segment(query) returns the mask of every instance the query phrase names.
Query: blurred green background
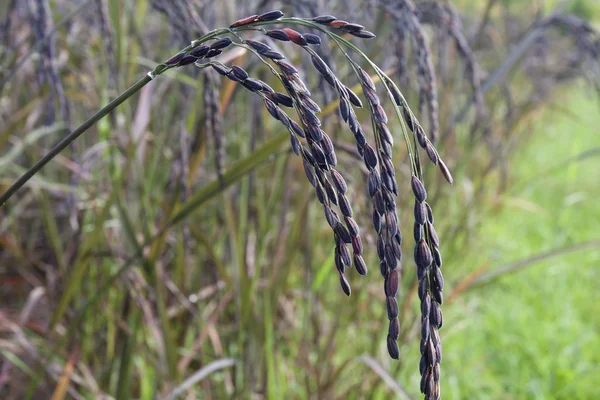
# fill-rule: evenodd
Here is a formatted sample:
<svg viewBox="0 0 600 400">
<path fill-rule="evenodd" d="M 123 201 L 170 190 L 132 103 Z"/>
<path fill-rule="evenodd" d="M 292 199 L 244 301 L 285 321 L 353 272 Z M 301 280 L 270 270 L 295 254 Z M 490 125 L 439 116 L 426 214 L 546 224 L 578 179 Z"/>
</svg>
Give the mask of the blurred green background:
<svg viewBox="0 0 600 400">
<path fill-rule="evenodd" d="M 322 88 L 305 54 L 282 45 L 288 59 L 301 69 L 323 109 L 324 126 L 334 139 L 365 244 L 365 258 L 371 270 L 365 278 L 349 271 L 353 292 L 349 299 L 341 292 L 333 261 L 333 237 L 314 195 L 280 125 L 270 120 L 260 102 L 231 82 L 214 82 L 191 66 L 166 73 L 84 135 L 39 174 L 0 210 L 0 399 L 88 399 L 247 398 L 358 399 L 419 398 L 419 309 L 412 256 L 412 206 L 406 150 L 398 132 L 394 157 L 400 189 L 398 208 L 404 237 L 404 272 L 399 301 L 401 312 L 400 361 L 389 360 L 386 349 L 387 319 L 362 165 L 352 154 L 352 138 L 338 120 L 335 99 Z M 441 390 L 443 399 L 600 399 L 600 206 L 600 103 L 597 90 L 600 74 L 599 3 L 594 0 L 555 1 L 459 0 L 451 2 L 459 19 L 427 19 L 448 2 L 415 1 L 436 72 L 441 137 L 436 147 L 454 174 L 454 186 L 447 185 L 435 167 L 423 164 L 444 258 L 445 293 Z M 364 25 L 379 36 L 371 41 L 352 40 L 395 79 L 421 121 L 428 121 L 419 102 L 416 50 L 409 42 L 405 70 L 399 72 L 402 24 L 387 7 L 403 10 L 404 1 L 301 2 L 110 0 L 44 0 L 25 2 L 7 0 L 0 5 L 0 183 L 2 191 L 64 135 L 146 73 L 202 33 L 252 14 L 278 8 L 295 17 L 329 14 Z M 456 32 L 462 33 L 481 76 L 485 115 L 474 113 L 468 58 L 458 49 Z M 358 84 L 340 53 L 324 42 L 322 46 L 340 79 L 349 86 Z M 248 54 L 236 53 L 223 61 L 243 65 L 252 75 L 268 81 L 267 71 Z M 193 210 L 156 239 L 151 239 L 179 209 L 193 203 Z M 221 187 L 221 173 L 231 185 Z M 389 122 L 396 135 L 400 124 Z M 358 116 L 368 126 L 367 113 Z"/>
</svg>

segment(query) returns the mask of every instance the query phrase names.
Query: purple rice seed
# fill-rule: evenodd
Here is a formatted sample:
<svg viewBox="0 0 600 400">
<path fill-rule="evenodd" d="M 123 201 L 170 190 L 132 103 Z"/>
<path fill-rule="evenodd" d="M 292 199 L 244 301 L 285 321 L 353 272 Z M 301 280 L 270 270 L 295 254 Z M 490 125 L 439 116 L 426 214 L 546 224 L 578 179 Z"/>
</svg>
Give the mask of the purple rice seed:
<svg viewBox="0 0 600 400">
<path fill-rule="evenodd" d="M 315 188 L 318 201 L 322 204 L 325 204 L 327 199 L 326 193 L 320 185 L 317 185 Z"/>
<path fill-rule="evenodd" d="M 374 91 L 376 90 L 375 87 L 375 86 L 370 76 L 366 71 L 361 68 L 359 70 L 361 77 L 360 77 L 363 84 Z"/>
<path fill-rule="evenodd" d="M 380 261 L 379 268 L 380 266 L 380 272 L 383 277 L 386 278 L 388 273 L 388 268 L 386 263 L 384 262 L 386 261 Z"/>
<path fill-rule="evenodd" d="M 442 266 L 442 259 L 441 254 L 438 248 L 434 246 L 433 251 L 433 256 L 435 265 L 439 268 Z"/>
<path fill-rule="evenodd" d="M 231 70 L 230 68 L 219 62 L 213 61 L 215 62 L 211 62 L 211 67 L 221 75 L 225 76 L 229 74 Z"/>
<path fill-rule="evenodd" d="M 397 300 L 395 297 L 387 296 L 386 297 L 386 306 L 388 317 L 390 320 L 399 316 L 399 309 Z"/>
<path fill-rule="evenodd" d="M 365 262 L 362 256 L 358 254 L 354 254 L 354 265 L 356 270 L 358 274 L 363 276 L 367 274 L 367 267 Z"/>
<path fill-rule="evenodd" d="M 353 250 L 355 254 L 362 255 L 363 253 L 363 245 L 361 237 L 358 235 L 353 235 L 352 238 L 352 244 Z"/>
<path fill-rule="evenodd" d="M 430 336 L 430 325 L 429 320 L 425 318 L 421 320 L 421 340 L 423 344 L 424 342 L 426 347 L 427 343 Z"/>
<path fill-rule="evenodd" d="M 383 108 L 379 103 L 374 109 L 374 114 L 376 121 L 381 122 L 379 123 L 387 124 L 388 120 L 387 116 L 384 109 Z"/>
<path fill-rule="evenodd" d="M 342 260 L 343 263 L 349 268 L 352 264 L 352 258 L 348 249 L 347 245 L 344 243 L 340 243 L 339 248 L 340 252 L 340 256 Z"/>
<path fill-rule="evenodd" d="M 188 54 L 184 56 L 179 63 L 180 68 L 182 66 L 190 65 L 198 60 L 198 57 L 196 57 L 190 54 Z"/>
<path fill-rule="evenodd" d="M 331 166 L 336 166 L 337 164 L 337 157 L 334 151 L 330 153 L 326 154 L 327 163 Z"/>
<path fill-rule="evenodd" d="M 381 139 L 386 142 L 390 144 L 390 146 L 393 146 L 393 137 L 387 125 L 379 123 L 378 125 L 377 123 L 377 130 Z"/>
<path fill-rule="evenodd" d="M 384 237 L 382 235 L 378 235 L 376 250 L 377 248 L 377 254 L 380 260 L 385 260 L 385 249 L 386 245 Z"/>
<path fill-rule="evenodd" d="M 305 133 L 298 123 L 293 120 L 290 120 L 290 124 L 295 134 L 302 138 L 305 138 Z"/>
<path fill-rule="evenodd" d="M 249 76 L 248 74 L 242 67 L 235 65 L 234 64 L 231 68 L 231 73 L 237 78 L 241 81 L 247 80 Z"/>
<path fill-rule="evenodd" d="M 303 34 L 303 35 L 307 43 L 311 45 L 319 45 L 322 43 L 321 39 L 318 35 L 309 33 L 308 33 Z"/>
<path fill-rule="evenodd" d="M 345 226 L 340 222 L 335 226 L 334 230 L 335 232 L 340 238 L 344 243 L 349 244 L 352 242 L 352 238 L 349 232 Z"/>
<path fill-rule="evenodd" d="M 348 217 L 352 217 L 353 213 L 349 201 L 345 195 L 340 194 L 338 197 L 340 210 L 344 216 Z"/>
<path fill-rule="evenodd" d="M 242 82 L 242 85 L 248 89 L 253 92 L 258 92 L 262 90 L 262 85 L 260 81 L 256 79 L 250 78 L 248 78 Z M 289 121 L 289 117 L 286 116 L 285 120 L 281 120 L 287 128 L 289 124 L 285 121 Z"/>
<path fill-rule="evenodd" d="M 168 59 L 165 63 L 166 65 L 170 66 L 174 66 L 180 63 L 181 60 L 185 57 L 187 53 L 185 52 L 181 52 L 177 54 Z"/>
<path fill-rule="evenodd" d="M 442 159 L 439 159 L 438 165 L 444 177 L 451 186 L 453 183 L 453 178 L 448 168 L 445 164 Z"/>
<path fill-rule="evenodd" d="M 432 145 L 429 143 L 427 143 L 426 146 L 425 150 L 426 150 L 428 156 L 433 163 L 433 164 L 437 165 L 438 163 L 438 157 L 436 152 Z"/>
<path fill-rule="evenodd" d="M 423 237 L 423 226 L 415 222 L 414 225 L 414 229 L 413 231 L 415 243 L 416 241 L 417 243 L 421 241 Z"/>
<path fill-rule="evenodd" d="M 423 184 L 419 178 L 414 175 L 412 177 L 411 183 L 412 189 L 416 199 L 420 202 L 424 202 L 425 201 L 427 197 L 427 193 L 425 188 Z"/>
<path fill-rule="evenodd" d="M 381 180 L 378 172 L 374 169 L 373 168 L 370 172 L 368 180 L 368 188 L 369 194 L 372 198 L 374 196 L 376 191 L 381 188 Z"/>
<path fill-rule="evenodd" d="M 275 61 L 278 66 L 282 71 L 284 74 L 289 75 L 297 74 L 299 72 L 298 71 L 294 66 L 287 62 L 283 61 Z"/>
<path fill-rule="evenodd" d="M 274 39 L 282 41 L 290 41 L 290 38 L 288 34 L 282 29 L 274 29 L 269 31 L 268 32 L 267 30 L 266 35 Z"/>
<path fill-rule="evenodd" d="M 415 257 L 415 262 L 418 266 L 422 268 L 426 268 L 430 266 L 433 260 L 431 252 L 427 244 L 423 238 L 418 243 L 415 248 L 415 252 L 414 259 Z"/>
<path fill-rule="evenodd" d="M 329 15 L 321 15 L 323 16 L 319 16 L 312 19 L 312 21 L 321 24 L 327 24 L 336 20 L 337 19 L 335 16 Z"/>
<path fill-rule="evenodd" d="M 341 274 L 343 274 L 345 271 L 346 267 L 342 262 L 338 247 L 336 245 L 336 248 L 334 250 L 334 261 L 337 271 Z"/>
<path fill-rule="evenodd" d="M 301 151 L 301 144 L 297 137 L 292 133 L 291 132 L 290 137 L 291 145 L 293 150 L 295 154 L 299 156 Z"/>
<path fill-rule="evenodd" d="M 376 91 L 367 87 L 363 87 L 363 92 L 367 98 L 368 101 L 370 105 L 374 108 L 379 105 L 380 105 L 380 100 L 376 93 Z"/>
<path fill-rule="evenodd" d="M 364 158 L 366 166 L 371 170 L 375 168 L 377 165 L 377 156 L 374 149 L 369 145 L 367 143 L 365 146 L 365 151 Z"/>
<path fill-rule="evenodd" d="M 390 270 L 385 280 L 384 288 L 386 296 L 390 296 L 394 297 L 398 294 L 399 278 L 399 272 L 396 268 L 396 270 Z"/>
<path fill-rule="evenodd" d="M 340 273 L 340 282 L 343 292 L 348 296 L 352 295 L 351 294 L 351 288 L 349 283 L 344 274 Z"/>
<path fill-rule="evenodd" d="M 428 318 L 430 312 L 431 304 L 431 297 L 429 293 L 430 292 L 426 292 L 423 299 L 421 302 L 421 315 L 424 319 Z"/>
<path fill-rule="evenodd" d="M 427 227 L 430 241 L 433 246 L 434 247 L 439 248 L 440 243 L 439 242 L 439 238 L 435 229 L 433 225 L 429 222 L 427 222 Z"/>
<path fill-rule="evenodd" d="M 337 170 L 333 169 L 329 172 L 331 172 L 332 179 L 334 184 L 336 188 L 341 194 L 345 194 L 347 191 L 347 185 L 344 179 L 340 173 Z"/>
<path fill-rule="evenodd" d="M 331 202 L 336 205 L 338 204 L 338 199 L 336 191 L 328 180 L 325 180 L 325 189 L 328 197 Z"/>
<path fill-rule="evenodd" d="M 215 57 L 223 53 L 221 49 L 213 49 L 211 48 L 206 54 L 204 57 L 205 58 L 210 58 Z"/>
<path fill-rule="evenodd" d="M 400 327 L 398 318 L 396 317 L 392 319 L 391 319 L 389 323 L 388 334 L 390 336 L 396 340 L 398 339 L 400 331 Z"/>
<path fill-rule="evenodd" d="M 431 206 L 426 202 L 425 201 L 425 205 L 427 212 L 427 218 L 429 222 L 429 223 L 434 224 L 434 218 Z"/>
<path fill-rule="evenodd" d="M 339 221 L 334 218 L 334 215 L 330 207 L 326 204 L 324 204 L 324 213 L 327 221 L 331 228 L 334 228 L 335 226 Z"/>
<path fill-rule="evenodd" d="M 314 66 L 317 70 L 320 73 L 324 76 L 330 75 L 331 73 L 328 67 L 321 57 L 316 54 L 312 54 L 314 55 L 311 55 L 311 59 Z"/>
<path fill-rule="evenodd" d="M 363 30 L 359 30 L 361 31 L 356 31 L 348 32 L 352 35 L 363 39 L 371 39 L 376 37 L 377 36 L 373 33 L 369 31 Z"/>
<path fill-rule="evenodd" d="M 273 60 L 281 60 L 285 58 L 286 57 L 282 54 L 276 51 L 271 51 L 273 50 L 269 51 L 266 51 L 262 53 L 261 54 L 265 57 L 269 58 Z"/>
<path fill-rule="evenodd" d="M 189 54 L 194 56 L 200 58 L 204 57 L 208 52 L 209 51 L 209 47 L 204 45 L 200 45 L 192 49 Z"/>
<path fill-rule="evenodd" d="M 390 243 L 389 242 L 385 244 L 384 253 L 386 263 L 390 271 L 396 270 L 397 266 L 397 260 L 394 253 L 393 249 Z"/>
<path fill-rule="evenodd" d="M 275 11 L 270 11 L 262 14 L 257 17 L 258 21 L 271 21 L 276 20 L 284 16 L 284 13 L 279 10 L 273 10 Z"/>
<path fill-rule="evenodd" d="M 375 208 L 373 211 L 372 218 L 372 220 L 373 226 L 376 232 L 379 233 L 381 232 L 382 223 L 381 222 L 381 216 Z"/>
<path fill-rule="evenodd" d="M 363 107 L 362 102 L 360 99 L 350 88 L 346 87 L 345 86 L 346 91 L 349 100 L 354 106 L 358 108 L 362 108 Z"/>
<path fill-rule="evenodd" d="M 398 231 L 398 226 L 397 217 L 395 211 L 390 211 L 386 212 L 386 220 L 388 233 L 390 236 L 394 236 Z"/>
<path fill-rule="evenodd" d="M 228 37 L 224 37 L 217 40 L 213 42 L 210 46 L 210 50 L 220 50 L 227 47 L 232 44 L 232 40 Z"/>
<path fill-rule="evenodd" d="M 424 301 L 426 294 L 428 291 L 428 284 L 427 280 L 422 280 L 418 282 L 418 296 L 421 302 Z"/>
<path fill-rule="evenodd" d="M 346 226 L 349 232 L 352 237 L 356 237 L 359 236 L 359 232 L 360 230 L 357 222 L 351 217 L 345 217 Z"/>
<path fill-rule="evenodd" d="M 385 211 L 385 204 L 383 196 L 381 190 L 377 190 L 374 197 L 374 201 L 375 207 L 377 211 L 380 215 L 383 215 Z"/>
<path fill-rule="evenodd" d="M 388 335 L 387 338 L 387 345 L 388 353 L 392 359 L 399 359 L 399 350 L 398 345 L 395 339 L 392 337 Z"/>
<path fill-rule="evenodd" d="M 272 94 L 271 94 L 270 98 L 277 104 L 279 104 L 289 108 L 293 107 L 293 99 L 290 97 L 282 93 L 276 92 Z"/>
<path fill-rule="evenodd" d="M 421 225 L 425 224 L 427 217 L 427 212 L 425 204 L 417 201 L 415 201 L 414 210 L 414 215 L 415 223 Z"/>
<path fill-rule="evenodd" d="M 249 39 L 248 39 L 244 41 L 244 43 L 251 47 L 251 48 L 261 54 L 265 52 L 273 50 L 271 48 L 271 47 L 261 42 Z"/>
<path fill-rule="evenodd" d="M 434 299 L 439 305 L 443 304 L 443 294 L 442 290 L 436 287 L 432 289 L 432 291 Z"/>
<path fill-rule="evenodd" d="M 342 98 L 340 100 L 339 107 L 339 111 L 342 118 L 346 123 L 348 121 L 349 113 L 349 106 L 348 101 Z"/>
<path fill-rule="evenodd" d="M 347 32 L 356 32 L 360 31 L 364 29 L 364 26 L 358 24 L 352 23 L 347 23 L 341 26 L 340 25 L 340 29 Z"/>
<path fill-rule="evenodd" d="M 335 151 L 334 150 L 333 144 L 329 136 L 324 131 L 322 134 L 321 145 L 325 154 L 329 154 Z"/>
</svg>

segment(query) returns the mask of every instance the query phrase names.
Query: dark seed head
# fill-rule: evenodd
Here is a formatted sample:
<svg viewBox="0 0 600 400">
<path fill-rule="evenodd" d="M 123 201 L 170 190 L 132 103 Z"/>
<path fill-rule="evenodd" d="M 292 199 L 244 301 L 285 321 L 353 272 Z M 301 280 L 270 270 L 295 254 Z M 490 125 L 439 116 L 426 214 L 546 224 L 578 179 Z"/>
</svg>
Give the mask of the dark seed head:
<svg viewBox="0 0 600 400">
<path fill-rule="evenodd" d="M 343 98 L 340 98 L 339 108 L 340 114 L 341 115 L 343 120 L 347 122 L 348 121 L 349 113 L 349 106 L 348 101 Z"/>
<path fill-rule="evenodd" d="M 383 215 L 385 211 L 385 203 L 381 190 L 377 190 L 374 197 L 374 202 L 375 208 L 380 215 Z"/>
<path fill-rule="evenodd" d="M 429 316 L 431 305 L 431 298 L 429 293 L 426 293 L 424 298 L 422 302 L 421 303 L 421 314 L 422 318 L 426 318 Z"/>
<path fill-rule="evenodd" d="M 242 81 L 246 80 L 249 76 L 247 72 L 241 67 L 236 65 L 234 65 L 231 67 L 231 71 L 233 75 L 241 81 Z"/>
<path fill-rule="evenodd" d="M 374 109 L 374 114 L 376 121 L 381 122 L 379 123 L 387 124 L 388 120 L 387 116 L 382 106 L 379 103 Z"/>
<path fill-rule="evenodd" d="M 213 50 L 222 49 L 227 47 L 232 44 L 232 40 L 228 37 L 224 37 L 215 41 L 210 45 L 210 49 Z"/>
<path fill-rule="evenodd" d="M 422 225 L 426 222 L 427 214 L 425 203 L 421 203 L 417 201 L 415 201 L 414 212 L 415 223 Z"/>
<path fill-rule="evenodd" d="M 284 61 L 277 61 L 276 63 L 284 73 L 285 74 L 290 75 L 298 73 L 298 70 L 292 65 Z"/>
<path fill-rule="evenodd" d="M 173 66 L 179 64 L 180 61 L 185 57 L 187 53 L 185 52 L 181 52 L 177 54 L 168 59 L 165 63 L 166 65 Z"/>
<path fill-rule="evenodd" d="M 346 226 L 351 236 L 355 237 L 359 235 L 359 227 L 356 221 L 351 217 L 345 217 Z"/>
<path fill-rule="evenodd" d="M 324 132 L 322 132 L 322 134 L 321 145 L 325 154 L 329 154 L 335 151 L 334 150 L 333 144 L 329 136 Z"/>
<path fill-rule="evenodd" d="M 219 62 L 214 61 L 211 63 L 211 67 L 221 75 L 228 75 L 231 70 L 231 69 Z"/>
<path fill-rule="evenodd" d="M 430 241 L 433 246 L 434 247 L 438 248 L 440 243 L 439 242 L 439 238 L 432 223 L 427 222 L 427 227 Z"/>
<path fill-rule="evenodd" d="M 349 244 L 352 242 L 352 238 L 346 227 L 345 227 L 341 222 L 336 225 L 334 229 L 336 234 L 338 235 L 343 242 Z"/>
<path fill-rule="evenodd" d="M 379 233 L 381 232 L 381 225 L 382 227 L 381 220 L 381 216 L 375 208 L 373 211 L 372 219 L 373 225 L 373 226 L 376 232 Z"/>
<path fill-rule="evenodd" d="M 329 69 L 326 64 L 322 59 L 321 57 L 315 54 L 314 53 L 311 57 L 312 62 L 318 72 L 325 76 L 330 74 Z"/>
<path fill-rule="evenodd" d="M 257 92 L 262 90 L 262 85 L 260 81 L 256 79 L 250 78 L 248 78 L 242 82 L 243 86 L 253 92 Z M 286 127 L 289 127 L 289 116 L 288 118 L 286 114 L 286 118 L 280 118 L 281 122 L 283 122 Z M 286 113 L 282 113 L 284 112 L 280 110 L 282 115 Z"/>
<path fill-rule="evenodd" d="M 275 11 L 271 11 L 261 14 L 258 18 L 259 21 L 272 21 L 280 18 L 284 16 L 284 13 L 278 10 L 273 10 Z"/>
<path fill-rule="evenodd" d="M 370 170 L 374 169 L 377 165 L 377 156 L 375 151 L 371 146 L 367 144 L 364 149 L 364 160 L 366 165 Z"/>
<path fill-rule="evenodd" d="M 434 218 L 431 206 L 426 202 L 425 203 L 425 204 L 427 212 L 427 217 L 428 221 L 432 224 L 434 223 Z"/>
<path fill-rule="evenodd" d="M 387 276 L 385 280 L 385 285 L 384 285 L 386 297 L 387 296 L 395 297 L 398 293 L 399 279 L 399 272 L 397 269 L 389 271 Z"/>
<path fill-rule="evenodd" d="M 183 66 L 191 64 L 198 60 L 198 57 L 196 57 L 190 54 L 188 54 L 182 58 L 179 64 L 179 66 Z"/>
<path fill-rule="evenodd" d="M 388 233 L 390 236 L 394 236 L 398 231 L 398 226 L 397 217 L 395 211 L 391 210 L 386 212 L 386 221 Z"/>
<path fill-rule="evenodd" d="M 293 107 L 293 102 L 292 98 L 282 93 L 276 92 L 272 94 L 271 94 L 270 98 L 275 102 L 282 105 L 286 107 Z"/>
<path fill-rule="evenodd" d="M 305 33 L 304 35 L 303 33 L 304 38 L 308 44 L 315 45 L 319 45 L 322 43 L 321 38 L 317 35 L 309 33 Z"/>
<path fill-rule="evenodd" d="M 375 192 L 381 188 L 381 181 L 380 176 L 376 169 L 372 169 L 370 172 L 368 182 L 368 188 L 369 194 L 372 198 L 374 196 Z"/>
<path fill-rule="evenodd" d="M 337 19 L 335 16 L 329 15 L 324 15 L 313 18 L 312 21 L 314 22 L 322 24 L 327 24 Z"/>
<path fill-rule="evenodd" d="M 271 47 L 261 42 L 249 39 L 248 39 L 243 42 L 248 45 L 253 49 L 259 53 L 261 53 L 272 50 L 271 49 Z"/>
<path fill-rule="evenodd" d="M 332 179 L 334 184 L 336 188 L 341 194 L 345 194 L 347 190 L 347 185 L 344 179 L 340 173 L 336 170 L 332 168 L 331 173 Z"/>
<path fill-rule="evenodd" d="M 419 267 L 423 268 L 427 268 L 431 264 L 433 260 L 431 252 L 427 244 L 423 238 L 418 243 L 415 248 L 415 262 Z"/>
<path fill-rule="evenodd" d="M 290 120 L 290 124 L 292 128 L 296 134 L 297 135 L 303 138 L 305 137 L 305 135 L 304 131 L 300 125 L 296 122 L 292 120 Z"/>
<path fill-rule="evenodd" d="M 428 156 L 433 163 L 437 165 L 438 163 L 438 156 L 433 146 L 429 143 L 427 143 L 426 146 L 426 151 Z"/>
<path fill-rule="evenodd" d="M 347 32 L 356 32 L 360 31 L 364 29 L 364 26 L 358 24 L 352 23 L 347 23 L 345 24 L 340 26 L 340 30 L 341 29 Z"/>
<path fill-rule="evenodd" d="M 355 254 L 362 255 L 363 251 L 363 246 L 361 237 L 357 234 L 352 236 L 352 246 L 355 253 Z M 350 229 L 349 225 L 347 229 Z"/>
<path fill-rule="evenodd" d="M 340 210 L 344 216 L 351 217 L 352 217 L 353 214 L 351 206 L 346 196 L 342 194 L 341 193 L 338 197 Z"/>
<path fill-rule="evenodd" d="M 423 236 L 423 227 L 422 225 L 415 222 L 414 224 L 413 231 L 414 239 L 417 243 L 422 240 Z"/>
<path fill-rule="evenodd" d="M 288 34 L 285 30 L 281 29 L 275 29 L 273 30 L 267 31 L 266 34 L 270 37 L 277 40 L 284 41 L 290 41 L 290 38 Z"/>
<path fill-rule="evenodd" d="M 351 294 L 351 288 L 349 283 L 347 279 L 344 274 L 340 274 L 340 284 L 342 288 L 342 289 L 347 296 L 350 296 Z"/>
<path fill-rule="evenodd" d="M 423 202 L 425 201 L 427 197 L 427 193 L 425 188 L 423 184 L 419 178 L 414 175 L 412 177 L 411 184 L 414 195 L 418 202 Z"/>
<path fill-rule="evenodd" d="M 397 301 L 395 297 L 387 296 L 386 299 L 386 305 L 388 317 L 390 320 L 397 317 L 399 313 L 399 310 Z"/>
<path fill-rule="evenodd" d="M 280 108 L 272 101 L 267 99 L 265 99 L 264 102 L 266 107 L 268 111 L 271 115 L 273 117 L 276 119 L 279 119 L 279 115 L 277 110 Z"/>
<path fill-rule="evenodd" d="M 348 249 L 347 245 L 343 243 L 340 243 L 338 247 L 339 247 L 340 255 L 341 258 L 343 263 L 348 267 L 352 265 L 352 258 Z"/>
<path fill-rule="evenodd" d="M 347 90 L 348 96 L 350 101 L 355 107 L 362 108 L 362 102 L 360 99 L 350 88 L 346 87 L 346 92 Z"/>
<path fill-rule="evenodd" d="M 221 49 L 212 49 L 211 47 L 204 57 L 205 58 L 210 58 L 215 57 L 223 53 Z"/>
<path fill-rule="evenodd" d="M 391 319 L 389 324 L 388 335 L 397 340 L 399 336 L 400 327 L 398 318 L 395 318 Z"/>
<path fill-rule="evenodd" d="M 377 36 L 373 33 L 369 31 L 364 30 L 360 30 L 358 31 L 348 32 L 351 34 L 356 37 L 358 37 L 364 39 L 371 39 L 376 37 Z"/>
<path fill-rule="evenodd" d="M 381 139 L 391 145 L 393 145 L 393 137 L 387 125 L 382 123 L 378 123 L 380 124 L 377 124 L 377 130 Z"/>
<path fill-rule="evenodd" d="M 438 165 L 445 179 L 452 185 L 453 183 L 453 178 L 449 170 L 443 161 L 444 160 L 439 159 Z"/>
<path fill-rule="evenodd" d="M 442 266 L 442 259 L 441 254 L 438 248 L 436 246 L 433 250 L 433 256 L 435 264 L 438 268 Z"/>
<path fill-rule="evenodd" d="M 367 267 L 365 262 L 361 255 L 355 254 L 354 255 L 354 265 L 356 270 L 359 275 L 363 275 L 363 276 L 367 274 Z"/>
<path fill-rule="evenodd" d="M 384 262 L 386 261 L 380 261 L 379 268 L 380 266 L 380 272 L 381 274 L 384 278 L 387 277 L 388 272 L 388 268 L 386 263 Z"/>
<path fill-rule="evenodd" d="M 395 270 L 397 267 L 397 260 L 395 256 L 394 252 L 390 243 L 389 242 L 385 244 L 384 252 L 386 264 L 388 265 L 389 270 Z"/>
<path fill-rule="evenodd" d="M 369 88 L 374 91 L 375 90 L 375 86 L 371 78 L 367 72 L 365 70 L 361 69 L 359 71 L 361 75 L 361 80 L 363 84 Z"/>
<path fill-rule="evenodd" d="M 204 45 L 202 45 L 196 47 L 190 51 L 190 55 L 192 55 L 196 57 L 201 58 L 205 56 L 209 50 L 209 47 Z"/>
<path fill-rule="evenodd" d="M 383 236 L 384 235 L 378 235 L 377 244 L 377 248 L 376 246 L 378 256 L 380 260 L 385 260 L 385 240 Z"/>
<path fill-rule="evenodd" d="M 418 296 L 421 301 L 424 301 L 425 297 L 427 293 L 428 284 L 427 280 L 420 280 L 418 283 Z"/>
<path fill-rule="evenodd" d="M 391 358 L 395 359 L 399 359 L 399 350 L 398 345 L 395 339 L 389 335 L 387 337 L 387 346 L 388 352 Z"/>
<path fill-rule="evenodd" d="M 262 53 L 263 56 L 274 60 L 281 60 L 285 58 L 282 54 L 276 51 L 267 51 Z"/>
</svg>

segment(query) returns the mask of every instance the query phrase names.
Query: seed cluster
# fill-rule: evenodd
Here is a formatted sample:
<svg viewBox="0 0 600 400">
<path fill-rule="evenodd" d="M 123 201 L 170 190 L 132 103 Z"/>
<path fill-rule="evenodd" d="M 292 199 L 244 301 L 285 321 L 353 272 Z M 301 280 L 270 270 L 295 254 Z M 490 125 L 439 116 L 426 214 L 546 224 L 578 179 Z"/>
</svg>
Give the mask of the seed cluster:
<svg viewBox="0 0 600 400">
<path fill-rule="evenodd" d="M 230 26 L 229 32 L 240 40 L 238 44 L 227 37 L 214 39 L 210 45 L 199 43 L 174 56 L 165 63 L 166 67 L 184 66 L 192 63 L 201 68 L 211 67 L 219 74 L 241 85 L 251 92 L 261 97 L 269 114 L 285 126 L 289 133 L 292 150 L 302 158 L 305 174 L 323 208 L 325 217 L 334 235 L 334 260 L 343 292 L 348 296 L 352 293 L 346 270 L 353 265 L 359 275 L 367 275 L 367 266 L 363 258 L 363 244 L 348 193 L 348 185 L 337 167 L 337 157 L 332 140 L 324 130 L 319 116 L 321 109 L 310 93 L 297 68 L 288 62 L 283 54 L 261 41 L 241 38 L 237 32 L 250 31 L 261 32 L 271 39 L 300 46 L 308 55 L 316 71 L 337 93 L 339 100 L 339 114 L 354 136 L 357 148 L 369 172 L 368 191 L 373 206 L 372 223 L 377 235 L 377 252 L 381 274 L 384 278 L 384 290 L 388 320 L 387 349 L 391 358 L 399 359 L 398 337 L 400 333 L 399 310 L 397 298 L 402 272 L 402 237 L 399 225 L 396 200 L 399 190 L 392 158 L 393 136 L 388 126 L 388 117 L 371 76 L 346 54 L 348 60 L 359 81 L 371 119 L 375 145 L 370 145 L 354 109 L 363 107 L 363 100 L 337 77 L 330 67 L 311 46 L 321 45 L 321 37 L 310 33 L 301 33 L 288 27 L 267 30 L 261 27 L 267 22 L 282 23 L 283 12 L 273 11 L 239 20 Z M 418 294 L 421 301 L 421 389 L 428 399 L 438 399 L 441 355 L 441 345 L 438 330 L 442 325 L 441 311 L 443 282 L 438 238 L 433 225 L 433 215 L 422 178 L 419 155 L 411 152 L 410 133 L 415 151 L 417 142 L 432 162 L 438 166 L 447 180 L 452 184 L 452 176 L 397 87 L 376 65 L 375 70 L 402 121 L 404 137 L 407 142 L 413 174 L 411 184 L 415 200 L 413 233 L 416 244 L 414 254 L 419 284 Z M 228 66 L 211 59 L 233 44 L 246 48 L 260 59 L 282 83 L 286 93 L 277 92 L 265 82 L 251 77 L 245 69 L 237 65 Z M 333 16 L 326 15 L 302 21 L 309 26 L 327 33 L 326 27 L 362 38 L 375 37 L 361 25 L 340 20 Z M 297 121 L 291 118 L 282 108 L 293 108 L 298 116 Z M 328 33 L 335 41 L 340 36 Z"/>
</svg>

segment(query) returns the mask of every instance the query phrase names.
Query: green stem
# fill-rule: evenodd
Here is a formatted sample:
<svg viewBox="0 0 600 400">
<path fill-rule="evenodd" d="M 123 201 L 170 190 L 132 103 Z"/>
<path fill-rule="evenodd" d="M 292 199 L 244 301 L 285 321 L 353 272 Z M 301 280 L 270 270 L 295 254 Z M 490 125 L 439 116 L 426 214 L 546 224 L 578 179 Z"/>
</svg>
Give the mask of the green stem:
<svg viewBox="0 0 600 400">
<path fill-rule="evenodd" d="M 0 196 L 0 207 L 4 205 L 9 198 L 13 195 L 23 186 L 40 170 L 49 162 L 92 126 L 97 122 L 138 91 L 153 79 L 147 75 L 140 80 L 112 101 L 77 128 L 65 137 L 47 153 L 33 166 L 29 169 Z"/>
</svg>

